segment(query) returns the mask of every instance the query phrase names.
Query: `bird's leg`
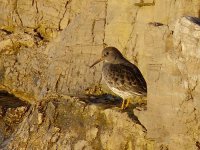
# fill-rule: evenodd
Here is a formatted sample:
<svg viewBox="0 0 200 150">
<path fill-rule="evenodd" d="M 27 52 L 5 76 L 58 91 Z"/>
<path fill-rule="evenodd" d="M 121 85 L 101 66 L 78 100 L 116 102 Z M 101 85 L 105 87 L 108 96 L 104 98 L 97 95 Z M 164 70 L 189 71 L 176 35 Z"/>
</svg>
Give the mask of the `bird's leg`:
<svg viewBox="0 0 200 150">
<path fill-rule="evenodd" d="M 125 99 L 123 99 L 121 107 L 122 111 L 125 107 L 124 106 L 125 102 Z"/>
<path fill-rule="evenodd" d="M 128 98 L 126 103 L 125 108 L 127 108 L 130 102 L 130 99 Z"/>
</svg>

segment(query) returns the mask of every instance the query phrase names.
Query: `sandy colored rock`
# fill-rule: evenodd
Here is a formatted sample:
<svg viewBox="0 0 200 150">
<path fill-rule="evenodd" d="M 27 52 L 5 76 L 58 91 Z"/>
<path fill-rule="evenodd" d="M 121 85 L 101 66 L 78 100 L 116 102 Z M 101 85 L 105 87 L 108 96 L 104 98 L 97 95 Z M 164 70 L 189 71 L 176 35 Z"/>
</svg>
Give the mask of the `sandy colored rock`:
<svg viewBox="0 0 200 150">
<path fill-rule="evenodd" d="M 120 1 L 115 0 L 101 1 L 85 0 L 81 1 L 77 0 L 40 1 L 36 0 L 15 0 L 11 1 L 0 0 L 0 8 L 1 12 L 0 21 L 0 89 L 8 91 L 23 100 L 27 101 L 33 105 L 26 115 L 24 120 L 15 130 L 14 134 L 2 144 L 9 150 L 15 147 L 27 149 L 33 148 L 44 149 L 79 149 L 83 148 L 92 149 L 165 149 L 191 150 L 196 149 L 200 140 L 199 133 L 199 83 L 199 67 L 200 27 L 198 23 L 200 15 L 199 7 L 200 1 L 176 0 L 161 1 L 149 0 L 128 0 Z M 66 97 L 70 95 L 81 97 L 90 89 L 101 84 L 104 90 L 104 82 L 101 82 L 101 63 L 92 69 L 88 68 L 100 55 L 104 45 L 117 47 L 131 61 L 138 65 L 148 84 L 147 111 L 143 112 L 136 112 L 142 125 L 147 128 L 147 136 L 151 141 L 145 137 L 145 132 L 140 125 L 130 120 L 126 113 L 119 112 L 111 108 L 105 110 L 98 105 L 86 106 L 85 111 L 82 103 L 70 98 L 57 99 L 61 96 Z M 58 100 L 59 104 L 49 100 L 54 97 Z M 4 139 L 4 134 L 0 134 L 0 139 Z M 45 104 L 39 105 L 42 99 Z M 196 18 L 182 16 L 192 16 Z"/>
<path fill-rule="evenodd" d="M 5 142 L 4 149 L 13 149 L 23 148 L 27 149 L 31 148 L 38 149 L 77 149 L 77 150 L 86 148 L 87 149 L 117 149 L 115 150 L 125 149 L 126 147 L 130 147 L 138 149 L 144 149 L 148 145 L 152 145 L 152 142 L 145 139 L 145 134 L 142 127 L 138 125 L 131 120 L 126 113 L 121 113 L 118 111 L 109 109 L 105 110 L 99 109 L 98 107 L 90 105 L 86 106 L 82 101 L 82 103 L 77 99 L 70 98 L 66 99 L 62 99 L 52 100 L 47 103 L 43 103 L 40 107 L 32 106 L 29 111 L 26 115 L 28 116 L 20 125 L 10 140 Z M 45 117 L 44 121 L 41 124 L 37 124 L 38 120 L 38 114 L 42 111 Z M 117 119 L 120 117 L 122 119 Z"/>
<path fill-rule="evenodd" d="M 140 120 L 147 128 L 148 132 L 148 136 L 156 139 L 161 142 L 163 142 L 169 139 L 168 144 L 168 148 L 172 149 L 176 146 L 177 149 L 195 149 L 195 143 L 199 140 L 198 132 L 195 128 L 199 128 L 199 124 L 196 119 L 199 117 L 198 102 L 198 75 L 198 53 L 199 48 L 198 44 L 198 37 L 200 26 L 190 20 L 190 17 L 184 17 L 176 21 L 173 35 L 171 37 L 171 34 L 166 27 L 162 27 L 163 31 L 163 34 L 168 32 L 168 34 L 164 37 L 163 41 L 167 40 L 169 42 L 169 38 L 173 38 L 173 42 L 170 48 L 169 44 L 167 50 L 164 49 L 165 45 L 170 43 L 161 42 L 160 43 L 160 47 L 163 47 L 163 52 L 159 54 L 159 59 L 155 58 L 161 65 L 150 65 L 148 69 L 156 69 L 153 71 L 148 71 L 152 73 L 148 78 L 149 83 L 149 95 L 148 108 L 147 112 L 141 113 L 138 114 Z M 155 41 L 159 39 L 159 35 L 150 38 Z M 155 121 L 153 124 L 148 118 L 149 117 Z M 150 35 L 151 30 L 147 30 L 148 34 Z M 159 87 L 157 83 L 163 85 Z M 195 38 L 193 33 L 196 33 Z M 158 44 L 153 46 L 159 46 Z"/>
</svg>

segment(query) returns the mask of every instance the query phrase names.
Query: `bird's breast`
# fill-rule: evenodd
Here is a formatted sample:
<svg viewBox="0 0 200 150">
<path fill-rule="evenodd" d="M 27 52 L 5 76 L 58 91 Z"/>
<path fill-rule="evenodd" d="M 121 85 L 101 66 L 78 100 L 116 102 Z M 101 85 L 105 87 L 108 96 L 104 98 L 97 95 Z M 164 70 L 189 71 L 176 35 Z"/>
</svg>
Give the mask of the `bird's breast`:
<svg viewBox="0 0 200 150">
<path fill-rule="evenodd" d="M 146 95 L 146 89 L 142 87 L 144 87 L 146 86 L 145 82 L 140 72 L 135 72 L 134 68 L 132 68 L 124 64 L 118 64 L 104 63 L 102 70 L 102 75 L 103 79 L 107 85 L 113 92 L 122 97 L 127 97 L 131 95 L 138 95 L 138 96 L 142 95 Z M 141 82 L 141 80 L 144 81 L 144 82 Z"/>
<path fill-rule="evenodd" d="M 103 78 L 108 85 L 113 87 L 117 87 L 124 84 L 125 80 L 124 72 L 114 64 L 105 63 L 103 66 L 102 73 Z"/>
<path fill-rule="evenodd" d="M 109 88 L 116 94 L 124 98 L 124 97 L 128 97 L 132 95 L 130 93 L 119 88 L 119 87 L 123 86 L 124 80 L 124 78 L 123 77 L 119 75 L 119 71 L 115 69 L 114 70 L 115 66 L 112 64 L 104 64 L 103 67 L 102 71 L 102 75 L 103 79 Z"/>
<path fill-rule="evenodd" d="M 104 63 L 102 70 L 102 74 L 103 78 L 106 83 L 106 84 L 111 85 L 115 83 L 113 82 L 117 82 L 115 80 L 115 76 L 116 72 L 112 70 L 111 66 L 112 68 L 112 65 L 108 63 Z"/>
</svg>

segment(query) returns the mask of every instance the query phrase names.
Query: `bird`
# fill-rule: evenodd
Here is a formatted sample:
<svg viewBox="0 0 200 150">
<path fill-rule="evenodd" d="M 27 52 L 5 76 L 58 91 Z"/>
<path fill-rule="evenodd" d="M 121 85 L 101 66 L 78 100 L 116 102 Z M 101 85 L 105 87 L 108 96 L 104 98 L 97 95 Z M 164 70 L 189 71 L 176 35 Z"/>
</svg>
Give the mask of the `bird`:
<svg viewBox="0 0 200 150">
<path fill-rule="evenodd" d="M 94 62 L 90 67 L 91 68 L 97 64 L 103 61 L 102 73 L 102 77 L 108 87 L 117 95 L 121 97 L 123 101 L 122 102 L 121 109 L 126 109 L 128 106 L 132 97 L 138 96 L 142 97 L 146 97 L 147 95 L 147 85 L 145 80 L 141 72 L 138 67 L 134 64 L 128 61 L 117 48 L 113 47 L 107 47 L 103 49 L 101 56 L 101 58 Z M 126 100 L 126 104 L 125 106 L 125 102 Z"/>
</svg>

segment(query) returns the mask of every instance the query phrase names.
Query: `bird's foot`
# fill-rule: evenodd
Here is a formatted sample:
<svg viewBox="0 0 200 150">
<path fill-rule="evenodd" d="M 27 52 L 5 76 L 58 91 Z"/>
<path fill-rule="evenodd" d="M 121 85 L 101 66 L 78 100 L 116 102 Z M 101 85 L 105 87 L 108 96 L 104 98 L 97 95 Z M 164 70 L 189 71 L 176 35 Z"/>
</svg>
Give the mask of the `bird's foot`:
<svg viewBox="0 0 200 150">
<path fill-rule="evenodd" d="M 130 102 L 130 99 L 125 99 L 127 100 L 123 99 L 121 107 L 121 110 L 125 110 L 128 106 Z M 126 100 L 126 105 L 125 103 Z"/>
<path fill-rule="evenodd" d="M 126 102 L 125 109 L 129 106 L 130 102 L 130 99 L 127 99 Z"/>
<path fill-rule="evenodd" d="M 134 108 L 138 111 L 146 111 L 147 109 L 147 107 L 145 106 L 141 106 Z"/>
<path fill-rule="evenodd" d="M 122 107 L 119 107 L 115 106 L 117 107 L 112 107 L 112 110 L 119 111 L 123 110 L 120 108 Z"/>
<path fill-rule="evenodd" d="M 124 108 L 125 103 L 125 99 L 123 99 L 121 107 L 121 110 L 125 109 Z"/>
</svg>

